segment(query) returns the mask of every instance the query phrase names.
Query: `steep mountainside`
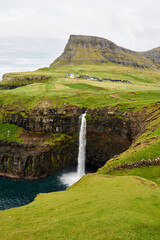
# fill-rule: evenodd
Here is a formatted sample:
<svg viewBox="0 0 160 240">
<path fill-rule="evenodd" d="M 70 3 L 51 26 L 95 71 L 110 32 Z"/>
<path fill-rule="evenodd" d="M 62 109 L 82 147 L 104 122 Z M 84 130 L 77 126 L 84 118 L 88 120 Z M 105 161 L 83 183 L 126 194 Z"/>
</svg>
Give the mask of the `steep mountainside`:
<svg viewBox="0 0 160 240">
<path fill-rule="evenodd" d="M 75 35 L 71 35 L 62 55 L 54 61 L 55 62 L 50 65 L 52 67 L 56 65 L 61 65 L 70 63 L 73 64 L 80 63 L 85 61 L 104 62 L 109 62 L 137 67 L 148 68 L 152 68 L 156 67 L 157 69 L 159 62 L 159 55 L 160 57 L 159 51 L 154 51 L 142 52 L 140 53 L 123 48 L 118 46 L 112 42 L 106 39 L 98 37 L 88 36 Z M 153 60 L 154 57 L 154 62 Z"/>
</svg>

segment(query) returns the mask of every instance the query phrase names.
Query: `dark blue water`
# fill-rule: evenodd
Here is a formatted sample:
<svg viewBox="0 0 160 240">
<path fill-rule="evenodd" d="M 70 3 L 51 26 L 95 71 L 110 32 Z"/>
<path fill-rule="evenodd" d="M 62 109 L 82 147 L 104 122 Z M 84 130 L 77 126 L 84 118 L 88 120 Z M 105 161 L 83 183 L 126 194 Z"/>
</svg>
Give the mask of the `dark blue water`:
<svg viewBox="0 0 160 240">
<path fill-rule="evenodd" d="M 76 166 L 72 166 L 74 167 L 68 168 L 49 177 L 42 179 L 34 181 L 27 181 L 13 180 L 5 178 L 0 177 L 0 210 L 3 210 L 15 207 L 17 207 L 25 205 L 33 201 L 37 194 L 42 193 L 46 193 L 50 192 L 61 191 L 66 189 L 66 187 L 62 182 L 61 183 L 59 178 L 62 174 L 67 173 L 71 171 L 75 171 L 76 170 Z"/>
</svg>

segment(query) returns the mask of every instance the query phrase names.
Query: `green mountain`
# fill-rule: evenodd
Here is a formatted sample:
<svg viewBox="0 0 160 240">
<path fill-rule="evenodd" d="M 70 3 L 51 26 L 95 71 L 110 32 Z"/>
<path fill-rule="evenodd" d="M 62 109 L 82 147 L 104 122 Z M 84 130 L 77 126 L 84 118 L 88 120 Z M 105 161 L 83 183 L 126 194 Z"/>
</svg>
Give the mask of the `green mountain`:
<svg viewBox="0 0 160 240">
<path fill-rule="evenodd" d="M 55 60 L 50 66 L 52 67 L 56 65 L 73 64 L 80 64 L 86 62 L 93 62 L 97 63 L 106 62 L 110 62 L 120 64 L 127 66 L 131 66 L 145 68 L 155 68 L 159 67 L 160 63 L 160 51 L 156 50 L 157 49 L 145 52 L 137 52 L 121 47 L 110 41 L 106 39 L 98 37 L 90 36 L 75 35 L 71 35 L 66 46 L 62 55 Z"/>
</svg>

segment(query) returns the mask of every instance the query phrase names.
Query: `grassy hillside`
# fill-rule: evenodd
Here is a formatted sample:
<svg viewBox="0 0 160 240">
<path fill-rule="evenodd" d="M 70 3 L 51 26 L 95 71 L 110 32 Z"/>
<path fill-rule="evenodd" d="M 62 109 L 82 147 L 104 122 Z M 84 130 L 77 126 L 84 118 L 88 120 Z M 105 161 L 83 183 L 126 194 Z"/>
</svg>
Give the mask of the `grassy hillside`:
<svg viewBox="0 0 160 240">
<path fill-rule="evenodd" d="M 14 113 L 25 110 L 29 111 L 34 108 L 48 108 L 61 107 L 71 105 L 88 108 L 102 108 L 107 106 L 111 108 L 117 108 L 124 111 L 135 112 L 141 116 L 145 116 L 145 120 L 142 125 L 142 131 L 127 151 L 109 160 L 104 167 L 99 170 L 97 174 L 89 174 L 82 178 L 82 180 L 66 191 L 39 195 L 34 202 L 23 207 L 7 210 L 0 213 L 0 240 L 8 240 L 62 239 L 66 240 L 79 239 L 88 240 L 92 239 L 123 240 L 135 239 L 140 240 L 159 240 L 160 219 L 159 214 L 160 189 L 157 183 L 160 184 L 160 166 L 156 166 L 130 169 L 114 170 L 119 165 L 137 161 L 138 163 L 142 159 L 153 159 L 160 156 L 160 129 L 159 125 L 160 119 L 160 72 L 156 69 L 144 69 L 122 66 L 107 63 L 99 64 L 88 64 L 61 66 L 51 68 L 43 68 L 31 73 L 25 73 L 7 74 L 8 80 L 4 80 L 1 84 L 14 84 L 20 85 L 25 81 L 21 80 L 31 75 L 34 79 L 25 80 L 26 86 L 19 87 L 13 90 L 0 90 L 0 119 L 7 109 Z M 11 134 L 8 141 L 21 141 L 22 129 L 17 127 L 12 124 L 0 124 L 0 139 L 5 139 L 9 130 Z M 63 77 L 69 73 L 77 75 L 86 75 L 95 76 L 101 79 L 104 78 L 127 80 L 132 83 L 112 82 L 89 80 L 77 78 L 73 79 Z M 41 80 L 37 78 L 37 76 L 46 76 L 49 78 Z M 61 136 L 57 135 L 57 139 L 62 138 L 67 139 L 67 135 Z M 54 142 L 48 143 L 54 146 Z"/>
<path fill-rule="evenodd" d="M 125 240 L 133 239 L 142 240 L 159 240 L 159 235 L 160 219 L 159 212 L 160 190 L 158 186 L 153 182 L 137 177 L 128 176 L 120 177 L 111 177 L 88 174 L 81 181 L 66 191 L 46 194 L 40 194 L 35 201 L 30 204 L 23 207 L 7 210 L 0 213 L 0 239 L 4 240 L 8 239 L 13 240 L 29 240 L 62 239 L 67 240 L 78 239 L 88 240 L 92 239 Z"/>
<path fill-rule="evenodd" d="M 120 103 L 120 107 L 125 109 L 134 107 L 133 108 L 137 109 L 160 100 L 160 73 L 157 69 L 153 71 L 142 69 L 122 66 L 118 66 L 114 64 L 104 64 L 98 65 L 94 64 L 90 65 L 64 66 L 61 66 L 53 68 L 46 68 L 38 70 L 32 73 L 32 77 L 39 75 L 45 75 L 49 78 L 43 81 L 37 80 L 32 81 L 32 85 L 29 81 L 28 85 L 12 90 L 0 91 L 0 106 L 9 107 L 13 109 L 30 109 L 35 107 L 41 100 L 51 100 L 54 107 L 60 107 L 64 104 L 76 105 L 81 107 L 102 108 L 107 105 L 110 106 L 116 106 Z M 76 79 L 65 78 L 64 76 L 68 73 L 72 73 L 76 76 L 80 74 L 87 74 L 101 78 L 105 78 L 127 80 L 131 82 L 130 84 L 126 83 L 110 82 L 89 80 L 74 78 Z M 26 72 L 17 74 L 8 74 L 8 78 L 14 78 L 16 76 L 14 83 L 20 83 L 18 79 L 26 76 Z M 10 80 L 1 82 L 4 84 L 10 83 Z"/>
</svg>

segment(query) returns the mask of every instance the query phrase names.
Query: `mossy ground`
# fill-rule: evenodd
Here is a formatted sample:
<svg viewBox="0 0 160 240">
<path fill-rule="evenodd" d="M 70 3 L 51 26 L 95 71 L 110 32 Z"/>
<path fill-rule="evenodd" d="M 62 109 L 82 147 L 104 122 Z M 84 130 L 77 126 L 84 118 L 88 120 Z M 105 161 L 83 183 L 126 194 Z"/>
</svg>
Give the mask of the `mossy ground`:
<svg viewBox="0 0 160 240">
<path fill-rule="evenodd" d="M 143 240 L 159 240 L 159 235 L 160 219 L 159 212 L 160 190 L 158 186 L 153 182 L 137 177 L 128 176 L 118 177 L 101 176 L 91 174 L 84 176 L 81 181 L 66 191 L 46 194 L 40 194 L 35 201 L 30 204 L 23 207 L 7 210 L 0 213 L 0 239 L 4 240 L 8 239 L 13 240 L 36 240 L 59 239 L 70 240 L 74 239 L 79 240 L 104 239 L 113 240 L 117 239 L 126 240 L 132 239 Z"/>
</svg>

